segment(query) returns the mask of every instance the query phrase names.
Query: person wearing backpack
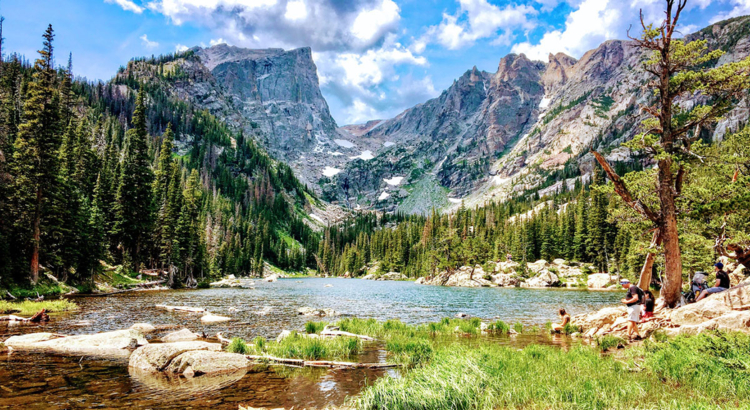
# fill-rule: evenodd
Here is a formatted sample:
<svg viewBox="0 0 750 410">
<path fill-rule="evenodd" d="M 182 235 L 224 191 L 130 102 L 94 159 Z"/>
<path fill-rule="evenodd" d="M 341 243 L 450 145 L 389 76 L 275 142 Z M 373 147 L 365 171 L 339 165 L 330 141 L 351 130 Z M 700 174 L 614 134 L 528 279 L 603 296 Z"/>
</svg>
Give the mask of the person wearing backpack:
<svg viewBox="0 0 750 410">
<path fill-rule="evenodd" d="M 644 299 L 644 292 L 638 286 L 634 285 L 627 279 L 624 279 L 620 282 L 623 288 L 628 290 L 627 296 L 620 301 L 627 306 L 628 328 L 627 326 L 629 341 L 638 340 L 642 339 L 638 328 L 638 324 L 640 321 L 641 309 Z M 635 339 L 632 337 L 634 332 L 636 335 Z"/>
</svg>

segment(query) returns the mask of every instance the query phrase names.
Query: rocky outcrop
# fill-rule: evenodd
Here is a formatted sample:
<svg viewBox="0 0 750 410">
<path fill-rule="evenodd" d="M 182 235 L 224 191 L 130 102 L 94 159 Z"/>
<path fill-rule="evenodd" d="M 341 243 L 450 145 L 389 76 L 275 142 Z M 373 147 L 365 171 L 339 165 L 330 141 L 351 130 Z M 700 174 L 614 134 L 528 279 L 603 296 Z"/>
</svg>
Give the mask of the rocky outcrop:
<svg viewBox="0 0 750 410">
<path fill-rule="evenodd" d="M 362 279 L 366 280 L 389 281 L 399 281 L 408 280 L 409 278 L 402 274 L 398 272 L 388 272 L 388 273 L 380 275 L 373 273 L 365 275 Z"/>
<path fill-rule="evenodd" d="M 607 273 L 597 273 L 588 275 L 587 282 L 587 286 L 589 289 L 600 290 L 606 289 L 613 285 L 617 284 L 619 276 L 615 275 L 611 275 Z"/>
<path fill-rule="evenodd" d="M 46 333 L 37 333 L 11 337 L 4 342 L 9 347 L 15 350 L 22 350 L 44 352 L 49 352 L 66 355 L 85 355 L 103 357 L 126 357 L 130 355 L 131 351 L 139 346 L 149 345 L 142 332 L 132 329 L 127 329 L 88 335 L 65 336 L 61 338 L 58 334 Z"/>
<path fill-rule="evenodd" d="M 187 342 L 178 342 L 155 344 L 144 346 L 134 351 L 129 360 L 129 367 L 147 371 L 162 371 L 166 369 L 174 358 L 188 351 L 204 350 L 217 352 L 221 351 L 221 345 L 217 343 L 210 343 L 198 341 L 189 341 Z"/>
<path fill-rule="evenodd" d="M 560 285 L 560 281 L 557 275 L 547 270 L 544 270 L 537 276 L 531 278 L 522 283 L 521 282 L 521 287 L 537 288 L 554 287 Z"/>
<path fill-rule="evenodd" d="M 210 284 L 211 287 L 218 288 L 243 288 L 252 289 L 256 286 L 253 280 L 248 278 L 237 278 L 233 275 L 228 275 L 228 276 L 218 281 L 212 282 Z"/>
</svg>

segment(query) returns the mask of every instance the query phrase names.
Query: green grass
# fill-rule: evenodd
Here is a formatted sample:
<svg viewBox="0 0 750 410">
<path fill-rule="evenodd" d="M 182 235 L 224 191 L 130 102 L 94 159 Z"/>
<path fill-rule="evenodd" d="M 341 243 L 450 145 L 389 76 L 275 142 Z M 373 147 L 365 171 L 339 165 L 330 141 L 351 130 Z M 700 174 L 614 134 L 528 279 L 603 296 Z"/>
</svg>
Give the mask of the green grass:
<svg viewBox="0 0 750 410">
<path fill-rule="evenodd" d="M 307 334 L 318 334 L 325 328 L 326 324 L 325 322 L 307 322 L 305 325 L 305 330 Z"/>
<path fill-rule="evenodd" d="M 673 409 L 750 408 L 750 336 L 743 334 L 728 334 L 718 333 L 690 338 L 681 337 L 662 343 L 652 343 L 630 349 L 630 356 L 601 355 L 597 349 L 582 345 L 566 351 L 558 347 L 530 345 L 522 350 L 489 343 L 472 348 L 456 344 L 435 351 L 433 359 L 402 374 L 400 378 L 383 377 L 350 403 L 358 409 L 644 409 Z"/>
<path fill-rule="evenodd" d="M 489 325 L 489 330 L 500 334 L 508 334 L 510 330 L 510 326 L 502 320 L 499 320 Z"/>
<path fill-rule="evenodd" d="M 38 283 L 37 285 L 29 287 L 12 287 L 6 291 L 18 299 L 35 298 L 39 296 L 58 296 L 69 292 L 70 290 L 56 283 Z M 6 290 L 2 290 L 1 295 L 5 296 Z"/>
<path fill-rule="evenodd" d="M 611 349 L 616 349 L 622 347 L 626 347 L 627 343 L 623 338 L 612 335 L 606 335 L 596 340 L 599 350 L 603 352 L 607 351 Z"/>
<path fill-rule="evenodd" d="M 386 342 L 386 349 L 390 356 L 391 362 L 404 364 L 412 366 L 419 365 L 429 362 L 434 357 L 434 349 L 431 343 L 427 340 L 423 339 L 399 337 L 395 337 Z"/>
<path fill-rule="evenodd" d="M 243 339 L 236 337 L 231 340 L 231 341 L 225 350 L 230 353 L 247 354 L 251 354 L 252 350 L 246 343 Z"/>
<path fill-rule="evenodd" d="M 514 331 L 515 331 L 520 334 L 524 332 L 523 324 L 519 322 L 515 322 L 513 326 Z"/>
<path fill-rule="evenodd" d="M 60 312 L 77 310 L 78 306 L 73 302 L 66 299 L 61 299 L 57 300 L 51 300 L 38 302 L 32 301 L 14 302 L 0 301 L 0 314 L 9 314 L 32 315 L 38 312 L 42 309 L 46 309 L 48 313 Z"/>
</svg>

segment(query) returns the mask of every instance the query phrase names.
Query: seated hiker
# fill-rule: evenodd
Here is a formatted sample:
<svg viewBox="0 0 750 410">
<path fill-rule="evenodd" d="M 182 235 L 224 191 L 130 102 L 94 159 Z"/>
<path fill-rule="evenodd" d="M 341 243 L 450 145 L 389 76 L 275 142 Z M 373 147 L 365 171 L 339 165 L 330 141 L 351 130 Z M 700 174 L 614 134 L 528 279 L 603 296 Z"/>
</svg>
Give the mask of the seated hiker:
<svg viewBox="0 0 750 410">
<path fill-rule="evenodd" d="M 713 266 L 716 272 L 716 282 L 714 287 L 703 290 L 696 300 L 696 302 L 700 301 L 708 295 L 711 294 L 722 292 L 729 289 L 730 285 L 730 280 L 729 276 L 723 269 L 723 265 L 720 261 Z"/>
<path fill-rule="evenodd" d="M 560 332 L 564 329 L 565 325 L 569 324 L 571 319 L 570 315 L 567 313 L 565 309 L 561 308 L 559 311 L 559 314 L 561 318 L 561 322 L 563 322 L 559 324 L 557 323 L 552 324 L 551 329 L 554 332 Z"/>
<path fill-rule="evenodd" d="M 628 323 L 627 327 L 629 340 L 639 340 L 642 338 L 639 332 L 638 325 L 640 321 L 641 307 L 644 297 L 644 292 L 638 286 L 634 285 L 627 279 L 624 279 L 620 282 L 623 288 L 628 290 L 627 296 L 620 301 L 627 305 L 627 313 Z M 633 338 L 633 333 L 636 333 L 636 339 Z"/>
<path fill-rule="evenodd" d="M 642 317 L 644 321 L 648 321 L 654 317 L 655 298 L 651 291 L 648 290 L 644 291 L 645 298 L 643 307 L 644 309 Z"/>
</svg>

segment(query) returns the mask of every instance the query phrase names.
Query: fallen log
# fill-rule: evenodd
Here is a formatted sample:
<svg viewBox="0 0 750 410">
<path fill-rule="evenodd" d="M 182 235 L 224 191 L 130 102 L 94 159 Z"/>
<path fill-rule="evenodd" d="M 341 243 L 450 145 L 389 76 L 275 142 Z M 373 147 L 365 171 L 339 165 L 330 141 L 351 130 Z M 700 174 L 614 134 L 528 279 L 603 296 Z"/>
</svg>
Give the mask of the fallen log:
<svg viewBox="0 0 750 410">
<path fill-rule="evenodd" d="M 221 332 L 220 332 L 216 334 L 217 339 L 223 344 L 227 344 L 231 343 L 231 340 L 224 337 Z"/>
<path fill-rule="evenodd" d="M 9 291 L 6 291 L 6 293 L 12 300 L 16 300 L 16 296 L 15 298 Z"/>
<path fill-rule="evenodd" d="M 172 311 L 192 313 L 205 313 L 207 309 L 201 308 L 196 308 L 185 306 L 172 306 L 158 304 L 154 306 L 159 309 L 163 309 L 168 311 Z"/>
<path fill-rule="evenodd" d="M 34 323 L 45 322 L 49 321 L 49 317 L 46 313 L 46 309 L 42 309 L 42 310 L 38 312 L 31 317 L 30 318 L 26 318 L 14 315 L 11 315 L 0 317 L 0 321 L 10 321 L 29 322 Z"/>
<path fill-rule="evenodd" d="M 296 367 L 311 367 L 324 368 L 347 369 L 358 369 L 367 368 L 371 369 L 378 368 L 393 368 L 399 367 L 403 366 L 399 364 L 379 363 L 367 363 L 347 362 L 325 361 L 307 361 L 300 359 L 279 358 L 271 356 L 245 355 L 248 359 L 253 361 L 291 366 Z"/>
<path fill-rule="evenodd" d="M 325 337 L 349 337 L 356 338 L 367 341 L 376 341 L 376 339 L 365 335 L 360 335 L 342 331 L 334 330 L 323 330 L 320 334 L 320 336 Z"/>
</svg>

